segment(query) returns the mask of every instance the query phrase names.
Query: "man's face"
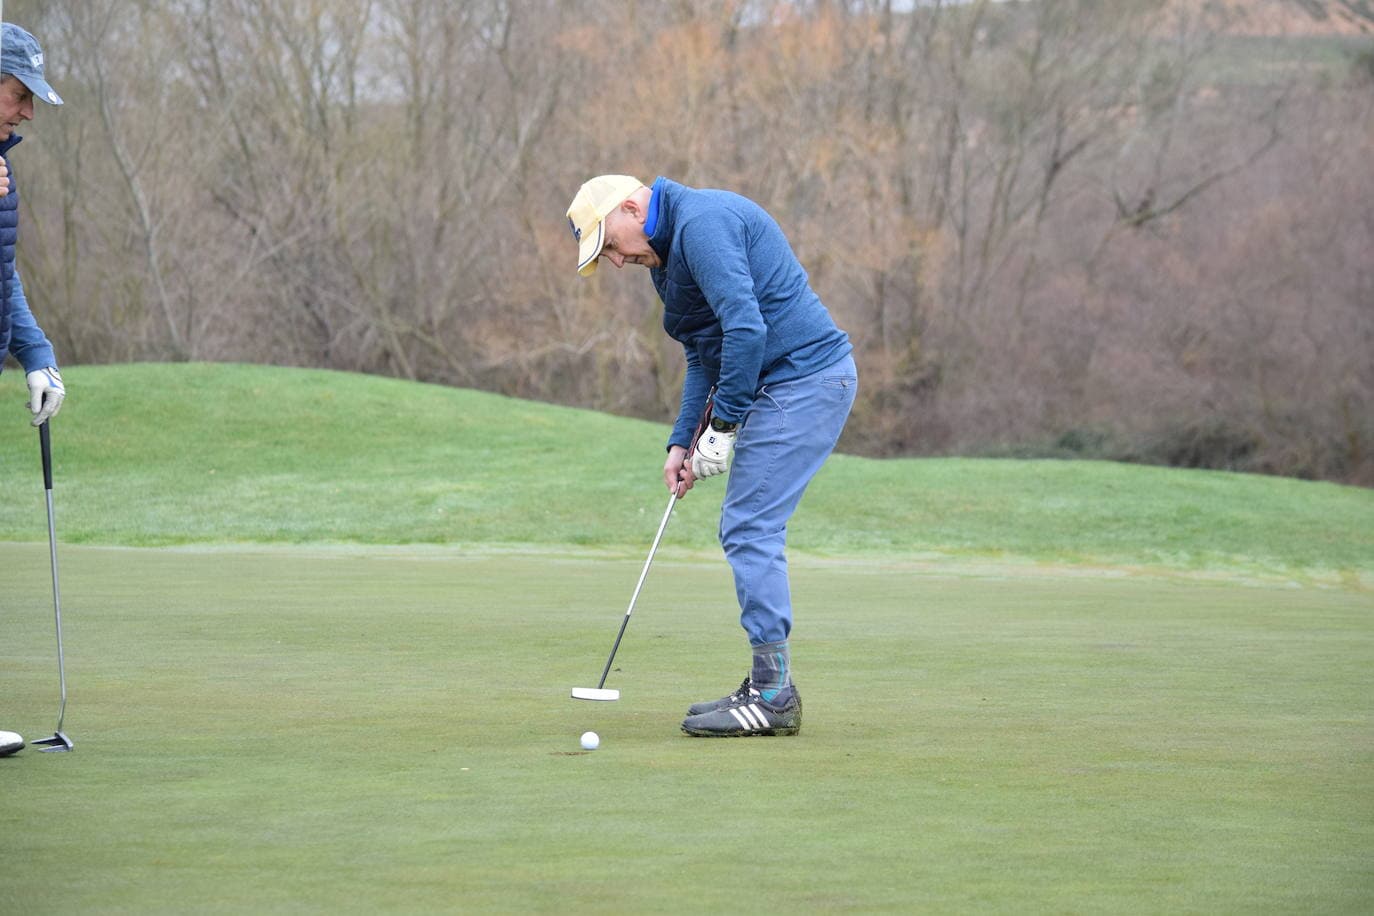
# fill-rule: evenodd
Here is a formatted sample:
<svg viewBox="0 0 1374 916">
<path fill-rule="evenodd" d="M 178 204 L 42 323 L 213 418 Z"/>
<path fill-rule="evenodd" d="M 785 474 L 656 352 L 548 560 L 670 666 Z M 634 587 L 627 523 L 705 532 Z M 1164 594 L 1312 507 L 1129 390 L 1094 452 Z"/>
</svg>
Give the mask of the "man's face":
<svg viewBox="0 0 1374 916">
<path fill-rule="evenodd" d="M 661 262 L 644 231 L 645 214 L 641 206 L 635 200 L 627 200 L 604 218 L 605 237 L 601 257 L 608 260 L 619 269 L 628 264 L 636 264 L 651 268 L 661 266 Z"/>
<path fill-rule="evenodd" d="M 34 112 L 33 93 L 17 78 L 7 76 L 0 83 L 0 142 L 8 140 L 20 123 L 32 119 Z"/>
</svg>

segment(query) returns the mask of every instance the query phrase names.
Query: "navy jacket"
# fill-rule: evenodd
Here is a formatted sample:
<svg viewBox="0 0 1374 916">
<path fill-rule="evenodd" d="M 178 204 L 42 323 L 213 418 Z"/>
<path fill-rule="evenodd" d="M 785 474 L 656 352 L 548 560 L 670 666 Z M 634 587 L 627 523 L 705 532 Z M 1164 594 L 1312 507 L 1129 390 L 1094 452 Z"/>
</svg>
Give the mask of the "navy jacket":
<svg viewBox="0 0 1374 916">
<path fill-rule="evenodd" d="M 714 414 L 727 422 L 740 422 L 763 386 L 805 377 L 833 365 L 851 353 L 852 346 L 846 333 L 838 328 L 814 291 L 780 227 L 760 206 L 740 195 L 728 191 L 694 189 L 661 177 L 654 182 L 645 230 L 663 265 L 649 271 L 664 306 L 664 329 L 684 347 L 687 364 L 680 411 L 668 444 L 688 446 L 711 386 L 716 385 Z"/>
<path fill-rule="evenodd" d="M 18 360 L 25 372 L 56 365 L 53 349 L 29 309 L 15 261 L 19 218 L 19 198 L 14 167 L 9 158 L 9 150 L 23 138 L 13 134 L 8 140 L 0 144 L 0 156 L 4 156 L 9 170 L 10 187 L 8 195 L 0 198 L 0 369 L 3 369 L 3 356 L 7 351 Z"/>
</svg>

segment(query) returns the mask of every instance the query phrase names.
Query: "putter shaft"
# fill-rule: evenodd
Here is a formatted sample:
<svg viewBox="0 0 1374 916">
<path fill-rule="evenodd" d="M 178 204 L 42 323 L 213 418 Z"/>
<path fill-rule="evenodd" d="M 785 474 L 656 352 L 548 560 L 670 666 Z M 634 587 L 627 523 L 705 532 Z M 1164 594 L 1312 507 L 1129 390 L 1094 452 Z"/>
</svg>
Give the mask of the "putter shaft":
<svg viewBox="0 0 1374 916">
<path fill-rule="evenodd" d="M 661 540 L 681 489 L 680 483 L 672 492 L 649 553 L 631 598 L 614 643 L 598 684 L 598 690 L 603 688 L 615 656 Z"/>
<path fill-rule="evenodd" d="M 52 579 L 60 694 L 59 714 L 55 731 L 51 737 L 31 742 L 46 751 L 67 751 L 72 749 L 73 743 L 63 732 L 67 696 L 58 569 L 53 501 L 53 481 L 49 423 L 45 421 L 39 428 L 50 551 L 50 562 Z"/>
<path fill-rule="evenodd" d="M 58 567 L 52 495 L 51 489 L 47 489 L 45 493 L 47 506 L 50 547 L 50 562 L 54 601 L 54 608 L 60 691 L 60 704 L 57 731 L 61 732 L 64 720 L 67 697 L 62 629 Z"/>
<path fill-rule="evenodd" d="M 602 691 L 632 613 L 676 502 L 682 494 L 682 482 L 680 479 L 673 489 L 647 558 L 635 588 L 599 681 L 596 691 Z M 697 442 L 710 418 L 714 400 L 715 388 L 713 385 L 708 394 L 698 423 L 690 444 L 685 453 L 684 462 L 689 461 Z M 574 689 L 574 698 L 588 698 L 578 696 L 578 689 Z"/>
</svg>

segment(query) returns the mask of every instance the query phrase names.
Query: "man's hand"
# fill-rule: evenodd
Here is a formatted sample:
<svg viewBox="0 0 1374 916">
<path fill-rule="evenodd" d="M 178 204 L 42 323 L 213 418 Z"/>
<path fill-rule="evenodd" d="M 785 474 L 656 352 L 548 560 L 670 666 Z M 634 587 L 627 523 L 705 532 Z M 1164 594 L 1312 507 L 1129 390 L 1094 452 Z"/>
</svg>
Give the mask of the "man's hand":
<svg viewBox="0 0 1374 916">
<path fill-rule="evenodd" d="M 725 473 L 728 469 L 730 456 L 733 450 L 737 434 L 733 424 L 727 429 L 718 429 L 716 421 L 712 421 L 698 439 L 690 461 L 690 467 L 694 477 L 700 479 Z"/>
<path fill-rule="evenodd" d="M 692 488 L 694 482 L 687 454 L 687 450 L 680 446 L 671 446 L 664 467 L 664 481 L 670 491 L 677 492 L 680 499 Z"/>
<path fill-rule="evenodd" d="M 10 181 L 8 175 L 8 170 L 6 161 L 0 156 L 0 197 L 8 196 L 10 188 Z"/>
<path fill-rule="evenodd" d="M 29 408 L 34 415 L 32 425 L 37 427 L 55 415 L 59 410 L 65 397 L 65 390 L 59 370 L 55 367 L 47 367 L 27 373 L 26 379 L 31 395 Z"/>
</svg>

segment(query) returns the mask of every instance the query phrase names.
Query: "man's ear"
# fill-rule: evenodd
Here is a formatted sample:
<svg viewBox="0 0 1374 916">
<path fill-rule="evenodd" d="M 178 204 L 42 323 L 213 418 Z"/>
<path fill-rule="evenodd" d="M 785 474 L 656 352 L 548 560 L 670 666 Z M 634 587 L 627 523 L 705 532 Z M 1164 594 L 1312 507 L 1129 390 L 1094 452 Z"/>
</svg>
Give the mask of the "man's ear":
<svg viewBox="0 0 1374 916">
<path fill-rule="evenodd" d="M 643 224 L 647 218 L 647 214 L 644 208 L 632 197 L 622 202 L 620 208 L 634 219 L 638 224 Z"/>
</svg>

